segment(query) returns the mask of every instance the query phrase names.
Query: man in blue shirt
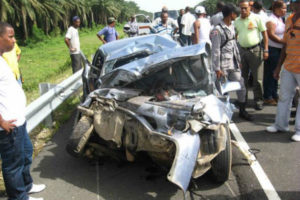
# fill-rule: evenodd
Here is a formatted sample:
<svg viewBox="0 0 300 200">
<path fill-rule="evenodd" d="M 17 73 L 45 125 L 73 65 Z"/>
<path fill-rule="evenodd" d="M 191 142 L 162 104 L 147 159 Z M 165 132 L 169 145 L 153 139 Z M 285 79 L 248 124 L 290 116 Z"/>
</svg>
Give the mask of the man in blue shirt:
<svg viewBox="0 0 300 200">
<path fill-rule="evenodd" d="M 107 26 L 101 30 L 97 33 L 97 37 L 101 40 L 103 44 L 114 41 L 119 39 L 119 35 L 116 30 L 115 27 L 115 23 L 116 21 L 114 17 L 110 17 L 109 19 L 108 17 L 108 26 Z M 102 39 L 102 34 L 105 37 L 103 38 Z"/>
</svg>

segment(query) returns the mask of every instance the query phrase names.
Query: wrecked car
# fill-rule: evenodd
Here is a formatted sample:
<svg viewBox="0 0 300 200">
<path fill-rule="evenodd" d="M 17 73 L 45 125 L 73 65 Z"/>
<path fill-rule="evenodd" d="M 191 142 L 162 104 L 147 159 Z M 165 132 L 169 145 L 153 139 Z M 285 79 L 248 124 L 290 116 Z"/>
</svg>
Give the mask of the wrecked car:
<svg viewBox="0 0 300 200">
<path fill-rule="evenodd" d="M 146 152 L 156 162 L 170 168 L 167 178 L 171 182 L 175 184 L 185 192 L 187 191 L 191 178 L 198 178 L 211 169 L 214 178 L 219 182 L 224 182 L 228 179 L 231 169 L 231 159 L 232 159 L 229 124 L 232 116 L 232 111 L 228 97 L 222 96 L 216 87 L 214 78 L 210 66 L 210 50 L 208 45 L 202 44 L 185 47 L 180 47 L 170 38 L 162 36 L 152 35 L 127 39 L 118 43 L 102 46 L 95 55 L 92 65 L 87 65 L 83 76 L 84 88 L 86 95 L 83 102 L 78 106 L 80 115 L 68 142 L 67 151 L 74 156 L 89 156 L 93 154 L 100 156 L 123 157 L 130 162 L 134 161 L 139 152 Z M 224 93 L 233 89 L 229 87 L 222 88 Z"/>
</svg>

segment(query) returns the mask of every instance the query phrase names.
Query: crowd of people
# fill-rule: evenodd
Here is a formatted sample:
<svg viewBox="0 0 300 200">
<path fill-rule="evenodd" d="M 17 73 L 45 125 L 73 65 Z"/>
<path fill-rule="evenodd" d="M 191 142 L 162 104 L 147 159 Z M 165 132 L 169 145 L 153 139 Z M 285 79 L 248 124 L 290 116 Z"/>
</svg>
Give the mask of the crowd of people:
<svg viewBox="0 0 300 200">
<path fill-rule="evenodd" d="M 241 0 L 238 5 L 229 3 L 217 2 L 217 13 L 209 19 L 206 15 L 206 9 L 200 5 L 195 8 L 195 16 L 191 11 L 190 6 L 180 10 L 180 14 L 177 20 L 169 18 L 167 7 L 163 8 L 160 17 L 154 20 L 150 28 L 158 33 L 164 31 L 169 34 L 179 33 L 179 40 L 183 46 L 191 45 L 205 42 L 211 45 L 212 67 L 218 81 L 227 80 L 240 82 L 241 90 L 237 91 L 239 111 L 239 116 L 246 120 L 252 121 L 254 117 L 245 110 L 248 99 L 249 80 L 252 76 L 255 110 L 262 110 L 264 104 L 277 105 L 277 110 L 274 124 L 265 129 L 269 132 L 289 131 L 289 121 L 292 103 L 296 90 L 300 85 L 300 0 L 290 0 L 292 14 L 286 18 L 287 5 L 283 0 L 277 0 L 273 2 L 271 15 L 267 16 L 260 2 L 256 1 Z M 32 160 L 32 146 L 26 130 L 25 110 L 26 100 L 22 87 L 22 79 L 18 64 L 22 52 L 16 43 L 13 27 L 8 23 L 0 22 L 0 145 L 0 151 L 2 162 L 2 170 L 7 193 L 10 200 L 40 200 L 44 199 L 29 197 L 29 194 L 43 191 L 46 186 L 42 184 L 38 185 L 34 184 L 30 174 L 30 167 Z M 81 68 L 80 44 L 78 30 L 80 26 L 80 18 L 76 16 L 72 18 L 72 23 L 65 36 L 65 42 L 69 50 L 72 63 L 73 74 Z M 119 39 L 119 35 L 115 28 L 116 20 L 112 16 L 108 20 L 108 25 L 98 32 L 97 36 L 103 44 L 109 43 Z M 298 104 L 296 116 L 295 133 L 291 139 L 295 141 L 300 141 L 300 104 Z M 138 26 L 133 15 L 126 30 L 130 38 L 138 35 Z M 278 94 L 278 81 L 280 77 L 280 89 Z"/>
<path fill-rule="evenodd" d="M 240 82 L 241 90 L 237 91 L 239 111 L 239 116 L 244 119 L 249 121 L 253 121 L 253 116 L 246 111 L 246 105 L 248 101 L 248 91 L 251 82 L 253 89 L 254 110 L 263 110 L 264 105 L 277 105 L 277 110 L 275 122 L 272 126 L 267 127 L 266 131 L 270 132 L 289 131 L 289 119 L 291 112 L 291 108 L 293 100 L 300 83 L 299 79 L 300 63 L 300 0 L 290 0 L 291 15 L 287 16 L 287 4 L 282 0 L 273 1 L 270 15 L 267 15 L 260 1 L 254 1 L 242 0 L 236 5 L 229 3 L 217 2 L 217 13 L 209 19 L 204 7 L 199 6 L 194 9 L 195 15 L 191 14 L 190 8 L 181 9 L 177 21 L 168 17 L 168 9 L 162 10 L 160 19 L 156 19 L 151 27 L 158 27 L 160 31 L 165 30 L 179 30 L 179 40 L 182 46 L 197 44 L 205 42 L 211 45 L 212 65 L 212 69 L 216 72 L 217 81 L 227 80 Z M 300 118 L 299 103 L 297 106 L 295 132 L 291 139 L 294 141 L 300 141 Z M 281 72 L 280 85 L 280 91 L 278 95 L 278 83 L 280 71 Z"/>
</svg>

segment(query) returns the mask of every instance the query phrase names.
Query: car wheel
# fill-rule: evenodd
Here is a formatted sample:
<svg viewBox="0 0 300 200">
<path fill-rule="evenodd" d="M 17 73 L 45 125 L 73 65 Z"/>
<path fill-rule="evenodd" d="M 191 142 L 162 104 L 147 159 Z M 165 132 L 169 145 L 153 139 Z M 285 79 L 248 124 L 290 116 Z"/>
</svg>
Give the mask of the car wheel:
<svg viewBox="0 0 300 200">
<path fill-rule="evenodd" d="M 228 180 L 231 171 L 232 159 L 232 152 L 231 141 L 230 130 L 228 126 L 227 125 L 225 126 L 221 126 L 219 131 L 224 131 L 227 137 L 225 149 L 221 152 L 212 160 L 211 165 L 212 174 L 215 180 L 218 182 L 222 183 Z"/>
<path fill-rule="evenodd" d="M 75 157 L 79 157 L 83 154 L 84 148 L 90 137 L 93 131 L 92 119 L 90 117 L 84 116 L 80 118 L 80 119 L 75 126 L 67 144 L 66 149 L 69 154 Z"/>
</svg>

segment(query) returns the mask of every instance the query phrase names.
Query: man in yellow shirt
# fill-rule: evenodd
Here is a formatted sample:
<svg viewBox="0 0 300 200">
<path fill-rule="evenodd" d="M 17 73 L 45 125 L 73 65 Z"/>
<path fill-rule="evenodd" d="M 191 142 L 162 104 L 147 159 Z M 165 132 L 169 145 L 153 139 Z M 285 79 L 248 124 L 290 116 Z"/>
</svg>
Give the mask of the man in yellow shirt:
<svg viewBox="0 0 300 200">
<path fill-rule="evenodd" d="M 279 99 L 277 107 L 276 119 L 274 124 L 266 128 L 267 131 L 273 133 L 283 131 L 289 131 L 289 120 L 291 109 L 292 101 L 296 91 L 296 87 L 300 87 L 300 0 L 291 0 L 292 5 L 294 12 L 286 21 L 285 31 L 283 39 L 285 43 L 282 49 L 279 61 L 277 67 L 274 72 L 274 78 L 279 80 L 279 73 L 280 75 L 280 88 Z M 295 134 L 291 138 L 293 141 L 300 142 L 300 104 L 298 104 L 296 116 L 295 130 Z M 281 72 L 282 65 L 284 67 Z"/>
<path fill-rule="evenodd" d="M 262 80 L 263 74 L 263 69 L 262 65 L 264 60 L 268 59 L 268 38 L 265 24 L 258 15 L 251 13 L 250 10 L 251 8 L 248 0 L 241 0 L 239 4 L 241 11 L 241 15 L 236 19 L 234 23 L 237 35 L 237 39 L 239 44 L 242 64 L 242 75 L 244 79 L 245 85 L 248 91 L 248 78 L 250 70 L 253 76 L 253 89 L 255 105 L 255 110 L 263 110 Z M 263 37 L 263 48 L 261 45 L 261 34 Z"/>
<path fill-rule="evenodd" d="M 3 57 L 9 66 L 12 70 L 15 77 L 19 84 L 22 85 L 21 75 L 20 72 L 19 68 L 19 64 L 18 64 L 21 57 L 21 50 L 17 44 L 18 43 L 15 43 L 14 48 L 10 51 L 3 54 Z"/>
</svg>

